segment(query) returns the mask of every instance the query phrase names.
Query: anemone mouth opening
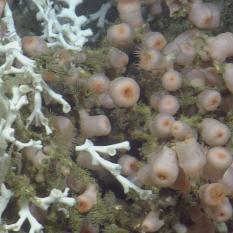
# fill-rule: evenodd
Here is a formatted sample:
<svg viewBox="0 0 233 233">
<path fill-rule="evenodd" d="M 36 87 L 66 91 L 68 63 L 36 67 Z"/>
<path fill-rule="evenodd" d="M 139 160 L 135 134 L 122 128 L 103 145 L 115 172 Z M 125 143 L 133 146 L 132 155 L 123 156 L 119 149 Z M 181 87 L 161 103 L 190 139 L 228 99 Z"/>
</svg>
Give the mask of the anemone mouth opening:
<svg viewBox="0 0 233 233">
<path fill-rule="evenodd" d="M 129 166 L 130 168 L 131 169 L 133 170 L 131 171 L 137 171 L 138 170 L 138 166 L 136 162 L 134 161 L 135 162 L 131 162 Z"/>
<path fill-rule="evenodd" d="M 207 26 L 210 24 L 213 18 L 212 15 L 208 15 L 210 16 L 206 16 L 203 21 L 204 25 Z"/>
<path fill-rule="evenodd" d="M 123 96 L 128 99 L 129 99 L 133 98 L 134 94 L 133 89 L 132 91 L 132 87 L 128 86 L 124 88 L 122 92 L 123 92 Z"/>
<path fill-rule="evenodd" d="M 217 98 L 212 98 L 214 99 L 210 100 L 209 105 L 212 106 L 216 106 L 218 103 L 219 102 Z"/>
<path fill-rule="evenodd" d="M 217 158 L 221 159 L 225 159 L 226 158 L 226 154 L 222 152 L 218 152 L 217 154 Z"/>
<path fill-rule="evenodd" d="M 157 178 L 158 176 L 159 180 L 163 181 L 167 180 L 167 178 L 166 174 L 165 174 L 161 172 L 159 173 L 157 173 Z"/>
<path fill-rule="evenodd" d="M 91 89 L 93 92 L 98 92 L 98 93 L 102 91 L 103 87 L 102 83 L 98 82 L 94 82 L 96 83 L 93 83 L 93 85 Z"/>
<path fill-rule="evenodd" d="M 153 46 L 155 49 L 158 48 L 162 48 L 163 46 L 163 42 L 159 39 L 158 39 L 154 41 Z"/>
<path fill-rule="evenodd" d="M 170 82 L 174 82 L 175 80 L 175 78 L 172 74 L 170 77 L 169 75 L 169 80 Z"/>
<path fill-rule="evenodd" d="M 224 213 L 220 212 L 219 216 L 222 217 L 224 217 Z"/>
<path fill-rule="evenodd" d="M 224 132 L 220 130 L 216 132 L 216 137 L 221 139 L 222 138 L 224 137 Z"/>
<path fill-rule="evenodd" d="M 164 120 L 162 123 L 162 125 L 167 127 L 171 125 L 170 121 L 168 120 Z"/>
<path fill-rule="evenodd" d="M 221 188 L 223 187 L 211 187 L 210 190 L 210 195 L 211 199 L 212 199 L 217 203 L 215 204 L 219 204 L 223 202 L 225 197 L 225 193 L 223 189 Z"/>
</svg>

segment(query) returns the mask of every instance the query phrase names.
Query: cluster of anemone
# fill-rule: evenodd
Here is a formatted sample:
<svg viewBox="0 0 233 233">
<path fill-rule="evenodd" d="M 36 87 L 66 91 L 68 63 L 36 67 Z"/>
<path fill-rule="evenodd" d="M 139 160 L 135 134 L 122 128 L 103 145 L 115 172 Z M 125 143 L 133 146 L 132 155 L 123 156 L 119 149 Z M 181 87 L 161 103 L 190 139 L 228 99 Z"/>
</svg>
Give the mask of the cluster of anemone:
<svg viewBox="0 0 233 233">
<path fill-rule="evenodd" d="M 142 10 L 142 1 L 136 0 L 117 0 L 117 8 L 121 22 L 108 28 L 107 35 L 108 43 L 112 46 L 108 53 L 108 66 L 115 70 L 115 77 L 107 78 L 105 74 L 95 74 L 88 79 L 88 87 L 91 92 L 97 94 L 100 98 L 100 107 L 107 109 L 124 108 L 133 109 L 141 102 L 140 93 L 144 95 L 147 90 L 143 90 L 141 84 L 136 75 L 131 75 L 127 70 L 133 60 L 136 69 L 146 75 L 144 79 L 151 78 L 148 82 L 153 83 L 154 79 L 160 86 L 157 91 L 147 93 L 149 105 L 153 113 L 147 129 L 151 136 L 162 144 L 156 150 L 147 156 L 148 160 L 138 167 L 138 159 L 131 155 L 123 155 L 119 161 L 123 169 L 123 173 L 132 179 L 137 185 L 142 186 L 176 190 L 186 199 L 191 192 L 197 192 L 199 206 L 195 209 L 190 207 L 189 214 L 193 225 L 188 225 L 184 222 L 175 224 L 173 229 L 177 232 L 205 232 L 200 229 L 200 222 L 206 222 L 209 226 L 209 232 L 214 232 L 214 223 L 226 222 L 232 218 L 232 209 L 230 198 L 233 189 L 231 180 L 233 156 L 230 144 L 232 132 L 224 117 L 220 115 L 220 110 L 225 109 L 225 103 L 224 99 L 231 95 L 233 64 L 225 62 L 227 58 L 232 56 L 233 33 L 227 32 L 214 36 L 208 36 L 204 30 L 210 30 L 218 28 L 220 24 L 220 9 L 216 4 L 197 1 L 189 4 L 188 20 L 193 24 L 193 29 L 182 33 L 172 40 L 159 32 L 150 30 L 143 19 Z M 80 114 L 82 131 L 85 136 L 97 136 L 111 134 L 111 124 L 107 116 L 90 116 L 82 110 Z M 152 209 L 141 223 L 142 231 L 147 232 L 158 232 L 164 227 L 164 221 L 159 218 L 159 209 Z M 186 87 L 191 87 L 196 90 L 195 104 L 188 109 L 184 109 L 179 99 L 180 94 Z M 188 118 L 196 115 L 201 116 L 201 120 L 195 126 L 190 124 L 188 120 L 183 120 L 186 113 Z M 160 1 L 143 1 L 143 4 L 149 4 L 151 8 Z M 104 126 L 105 130 L 98 129 L 94 134 L 93 132 L 96 128 L 92 125 Z M 198 211 L 198 217 L 192 215 L 194 211 Z M 101 117 L 103 124 L 96 121 Z M 86 123 L 92 118 L 93 123 Z M 182 98 L 190 98 L 188 94 Z M 195 65 L 198 58 L 199 66 Z"/>
</svg>

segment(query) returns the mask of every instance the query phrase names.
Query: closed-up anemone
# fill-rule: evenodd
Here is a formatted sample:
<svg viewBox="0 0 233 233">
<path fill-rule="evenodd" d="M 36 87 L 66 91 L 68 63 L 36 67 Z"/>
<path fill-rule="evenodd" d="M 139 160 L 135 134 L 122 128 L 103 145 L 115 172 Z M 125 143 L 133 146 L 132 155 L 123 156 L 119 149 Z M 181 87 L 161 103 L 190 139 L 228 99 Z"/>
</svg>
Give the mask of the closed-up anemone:
<svg viewBox="0 0 233 233">
<path fill-rule="evenodd" d="M 98 73 L 100 74 L 95 74 L 90 77 L 87 82 L 88 90 L 89 88 L 90 92 L 97 94 L 103 93 L 103 92 L 107 91 L 108 88 L 110 83 L 109 79 L 104 74 Z"/>
<path fill-rule="evenodd" d="M 157 187 L 171 187 L 175 182 L 178 176 L 179 170 L 178 163 L 175 151 L 165 146 L 159 153 L 154 156 L 153 157 L 151 163 L 150 161 L 151 167 L 151 179 Z"/>
<path fill-rule="evenodd" d="M 103 115 L 99 115 L 91 116 L 83 109 L 79 111 L 80 119 L 80 126 L 82 135 L 86 138 L 88 138 L 96 136 L 104 136 L 110 134 L 111 130 L 111 124 L 107 116 Z"/>
<path fill-rule="evenodd" d="M 215 119 L 211 118 L 204 118 L 201 123 L 200 129 L 201 133 L 201 136 L 204 142 L 210 146 L 221 146 L 226 144 L 230 138 L 231 134 L 230 129 L 223 123 Z"/>
<path fill-rule="evenodd" d="M 186 75 L 186 79 L 192 87 L 205 87 L 206 85 L 206 80 L 204 72 L 200 69 L 192 69 L 192 70 L 187 72 Z"/>
<path fill-rule="evenodd" d="M 123 156 L 122 155 L 118 161 L 118 162 L 122 167 L 122 174 L 128 176 L 133 175 L 138 169 L 138 167 L 137 162 L 138 162 L 136 158 L 130 155 L 124 155 Z"/>
<path fill-rule="evenodd" d="M 129 60 L 129 58 L 127 54 L 119 49 L 115 48 L 111 48 L 108 54 L 108 56 L 109 62 L 111 66 L 118 70 L 124 71 L 125 66 L 128 64 Z"/>
<path fill-rule="evenodd" d="M 37 150 L 33 147 L 26 147 L 28 148 L 24 148 L 22 152 L 23 156 L 29 161 L 30 161 L 35 168 L 40 169 L 43 163 L 43 159 L 44 160 L 49 157 L 48 156 L 40 150 Z"/>
<path fill-rule="evenodd" d="M 212 207 L 208 207 L 204 208 L 205 211 L 210 218 L 216 221 L 223 222 L 225 222 L 232 218 L 233 210 L 232 211 L 232 206 L 228 198 L 226 197 L 223 202 L 219 205 Z"/>
<path fill-rule="evenodd" d="M 78 196 L 77 199 L 77 205 L 76 207 L 81 214 L 89 212 L 96 204 L 97 200 L 97 190 L 95 185 L 91 184 L 90 184 L 84 192 L 84 193 Z"/>
<path fill-rule="evenodd" d="M 227 169 L 229 168 L 233 161 L 232 155 L 230 152 L 230 151 L 223 147 L 217 146 L 218 147 L 213 147 L 209 149 L 206 155 L 207 159 L 207 163 L 204 170 L 205 174 L 205 175 L 208 179 L 212 181 L 216 181 L 222 178 Z"/>
<path fill-rule="evenodd" d="M 131 44 L 134 38 L 134 33 L 130 25 L 126 23 L 122 23 L 120 24 L 114 25 L 110 27 L 109 28 L 107 32 L 107 40 L 111 43 L 117 46 L 124 47 L 126 47 Z"/>
<path fill-rule="evenodd" d="M 232 211 L 232 206 L 228 198 L 226 198 L 223 204 L 215 208 L 214 212 L 213 210 L 213 215 L 212 215 L 215 220 L 220 221 L 227 221 L 232 218 L 233 210 Z"/>
<path fill-rule="evenodd" d="M 158 105 L 161 98 L 163 94 L 163 93 L 158 92 L 154 92 L 150 97 L 150 107 L 156 110 L 158 110 Z"/>
<path fill-rule="evenodd" d="M 221 95 L 218 91 L 214 90 L 205 90 L 199 94 L 197 98 L 197 102 L 199 107 L 200 107 L 200 110 L 209 111 L 213 111 L 217 109 L 221 102 L 222 98 L 221 99 Z"/>
<path fill-rule="evenodd" d="M 170 137 L 171 135 L 171 127 L 175 120 L 172 115 L 163 113 L 159 113 L 161 114 L 158 114 L 154 117 L 152 119 L 150 123 L 149 129 L 150 129 L 151 134 L 159 138 L 163 138 L 165 139 Z"/>
<path fill-rule="evenodd" d="M 53 119 L 52 123 L 55 130 L 54 135 L 54 140 L 58 145 L 62 145 L 63 149 L 65 149 L 69 152 L 71 152 L 74 150 L 74 146 L 76 141 L 76 130 L 72 122 L 69 118 L 62 116 L 55 116 Z"/>
<path fill-rule="evenodd" d="M 171 70 L 167 71 L 167 72 L 163 74 L 162 80 L 162 84 L 165 89 L 165 90 L 170 91 L 177 91 L 180 87 L 181 89 L 182 83 L 182 78 L 181 74 L 177 71 L 173 70 Z"/>
<path fill-rule="evenodd" d="M 136 81 L 134 79 L 127 77 L 118 77 L 111 82 L 109 90 L 109 93 L 113 100 L 113 101 L 117 106 L 126 108 L 131 107 L 135 105 L 139 99 L 140 95 L 140 88 Z"/>
<path fill-rule="evenodd" d="M 211 206 L 218 206 L 224 202 L 225 200 L 226 195 L 225 194 L 225 188 L 222 184 L 218 183 L 213 183 L 209 184 L 206 184 L 201 186 L 199 190 L 199 194 L 200 198 L 204 205 Z"/>
<path fill-rule="evenodd" d="M 134 183 L 135 183 L 140 186 L 143 185 L 153 185 L 153 183 L 151 179 L 150 172 L 151 174 L 151 166 L 148 164 L 144 165 L 143 167 L 139 168 L 139 169 L 133 178 Z"/>
<path fill-rule="evenodd" d="M 139 58 L 139 60 L 138 67 L 147 71 L 151 71 L 157 69 L 164 69 L 165 67 L 165 59 L 163 55 L 157 50 L 156 49 L 148 48 L 149 49 L 141 48 L 143 49 L 139 49 L 136 53 Z"/>
<path fill-rule="evenodd" d="M 176 64 L 184 66 L 189 65 L 191 65 L 196 55 L 196 51 L 194 47 L 188 43 L 181 43 L 179 46 L 179 52 L 177 56 L 175 61 L 176 63 Z"/>
<path fill-rule="evenodd" d="M 201 1 L 195 1 L 192 5 L 191 3 L 191 8 L 189 14 L 189 20 L 196 26 L 201 29 L 208 29 L 217 28 L 220 24 L 220 10 L 217 5 L 216 5 L 212 3 L 205 3 Z"/>
<path fill-rule="evenodd" d="M 48 52 L 48 48 L 46 43 L 41 37 L 37 36 L 26 36 L 21 39 L 22 46 L 23 52 L 30 57 L 36 57 L 42 55 L 44 53 Z"/>
<path fill-rule="evenodd" d="M 190 177 L 200 177 L 201 174 L 206 163 L 206 157 L 204 151 L 202 147 L 193 136 L 189 138 L 184 140 L 185 141 L 178 142 L 176 143 L 175 148 L 179 162 L 179 166 L 184 170 L 185 174 L 189 176 Z"/>
<path fill-rule="evenodd" d="M 162 138 L 166 139 L 170 137 L 171 135 L 171 128 L 175 120 L 172 115 L 168 114 L 161 113 L 159 114 L 158 114 L 154 117 L 152 119 L 150 123 L 149 129 L 152 135 L 158 137 L 158 138 Z"/>
<path fill-rule="evenodd" d="M 175 115 L 178 111 L 180 107 L 180 105 L 176 97 L 172 95 L 163 95 L 159 101 L 158 106 L 158 111 L 161 113 L 169 114 L 171 115 Z"/>
<path fill-rule="evenodd" d="M 104 107 L 104 108 L 111 109 L 117 106 L 115 105 L 112 98 L 108 92 L 104 93 L 99 96 L 99 101 L 100 105 Z"/>
<path fill-rule="evenodd" d="M 194 136 L 194 132 L 190 126 L 186 123 L 181 121 L 175 121 L 171 128 L 171 133 L 173 137 L 179 140 L 183 140 L 189 137 L 190 137 Z"/>
<path fill-rule="evenodd" d="M 207 40 L 206 50 L 208 53 L 211 59 L 215 60 L 221 63 L 223 63 L 226 59 L 227 58 L 233 56 L 233 46 L 232 48 L 233 40 L 233 34 L 230 32 L 224 32 L 226 33 L 222 33 L 214 37 L 209 37 Z"/>
<path fill-rule="evenodd" d="M 167 43 L 165 37 L 161 34 L 163 33 L 157 32 L 150 32 L 146 33 L 143 37 L 142 45 L 146 47 L 147 48 L 151 48 L 159 50 L 161 50 L 165 47 L 166 43 Z"/>
<path fill-rule="evenodd" d="M 133 27 L 132 28 L 136 29 L 140 27 L 141 27 L 144 21 L 143 20 L 141 9 L 141 4 L 140 0 L 117 0 L 117 8 L 119 15 L 120 19 L 124 22 L 129 24 Z"/>
</svg>

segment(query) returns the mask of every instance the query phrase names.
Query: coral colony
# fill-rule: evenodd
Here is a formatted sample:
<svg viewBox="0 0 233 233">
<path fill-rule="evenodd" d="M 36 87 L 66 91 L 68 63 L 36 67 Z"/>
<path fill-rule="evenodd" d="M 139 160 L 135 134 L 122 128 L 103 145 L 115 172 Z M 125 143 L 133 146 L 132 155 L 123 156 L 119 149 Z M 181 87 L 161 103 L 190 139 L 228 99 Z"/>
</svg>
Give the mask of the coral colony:
<svg viewBox="0 0 233 233">
<path fill-rule="evenodd" d="M 18 1 L 0 0 L 0 232 L 45 233 L 137 233 L 148 232 L 171 233 L 233 233 L 232 203 L 233 187 L 233 105 L 233 46 L 232 19 L 233 5 L 231 1 L 171 0 L 129 0 L 101 1 L 92 9 L 85 9 L 92 0 L 24 0 Z"/>
</svg>

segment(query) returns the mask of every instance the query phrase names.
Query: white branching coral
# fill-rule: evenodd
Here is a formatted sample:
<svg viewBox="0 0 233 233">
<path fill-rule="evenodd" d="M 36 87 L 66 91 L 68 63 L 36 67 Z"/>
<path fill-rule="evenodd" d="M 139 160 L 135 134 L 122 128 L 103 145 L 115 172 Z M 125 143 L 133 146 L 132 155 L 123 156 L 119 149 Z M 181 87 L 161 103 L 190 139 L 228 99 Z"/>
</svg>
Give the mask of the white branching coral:
<svg viewBox="0 0 233 233">
<path fill-rule="evenodd" d="M 48 197 L 41 198 L 37 197 L 34 198 L 36 202 L 36 205 L 44 210 L 47 210 L 52 203 L 61 203 L 66 205 L 70 207 L 74 206 L 75 202 L 76 202 L 74 198 L 70 197 L 68 197 L 69 188 L 66 188 L 63 193 L 61 190 L 57 189 L 53 189 L 50 193 Z"/>
<path fill-rule="evenodd" d="M 20 141 L 15 138 L 15 130 L 13 127 L 14 122 L 16 121 L 19 114 L 19 110 L 25 105 L 28 104 L 28 100 L 26 95 L 20 90 L 20 87 L 13 87 L 12 90 L 12 98 L 8 100 L 3 94 L 2 92 L 3 92 L 1 85 L 0 88 L 0 98 L 1 100 L 4 104 L 6 108 L 5 118 L 1 118 L 0 121 L 0 138 L 8 142 L 15 144 L 19 150 L 24 149 L 22 148 L 32 146 L 39 149 L 42 147 L 41 140 L 35 141 L 31 139 L 26 143 L 24 143 Z"/>
<path fill-rule="evenodd" d="M 37 7 L 39 11 L 37 14 L 37 19 L 41 22 L 43 29 L 43 33 L 42 37 L 46 40 L 49 47 L 60 46 L 66 49 L 80 51 L 85 43 L 88 41 L 88 37 L 93 35 L 92 30 L 90 29 L 82 29 L 82 26 L 87 22 L 87 18 L 84 16 L 76 16 L 76 7 L 81 4 L 84 0 L 63 0 L 59 1 L 67 4 L 67 9 L 54 2 L 50 0 L 32 0 Z"/>
<path fill-rule="evenodd" d="M 4 226 L 4 227 L 6 230 L 19 231 L 26 220 L 28 220 L 30 224 L 31 227 L 30 228 L 29 233 L 42 233 L 43 226 L 37 221 L 35 217 L 31 214 L 28 203 L 26 203 L 22 205 L 19 212 L 18 211 L 19 217 L 19 218 L 17 222 L 13 224 L 5 225 Z"/>
<path fill-rule="evenodd" d="M 2 101 L 6 107 L 7 111 L 5 119 L 1 119 L 1 128 L 2 134 L 7 141 L 13 142 L 21 149 L 26 146 L 32 146 L 32 142 L 26 145 L 18 143 L 13 136 L 14 132 L 12 125 L 16 119 L 19 112 L 20 108 L 29 103 L 26 94 L 30 93 L 34 94 L 34 108 L 31 114 L 28 118 L 27 128 L 35 119 L 36 125 L 44 125 L 47 134 L 50 134 L 52 131 L 48 124 L 48 120 L 42 112 L 42 91 L 46 92 L 50 97 L 59 103 L 63 105 L 63 112 L 68 113 L 70 110 L 70 105 L 65 101 L 61 95 L 54 92 L 43 80 L 41 75 L 35 71 L 35 61 L 27 57 L 23 53 L 21 43 L 21 39 L 16 32 L 13 18 L 11 10 L 7 2 L 4 11 L 4 16 L 2 19 L 6 27 L 7 31 L 4 36 L 3 41 L 7 41 L 4 44 L 0 43 L 0 55 L 5 57 L 4 63 L 0 65 L 0 79 L 1 87 L 0 94 Z M 4 86 L 4 82 L 2 78 L 8 74 L 19 74 L 23 75 L 28 78 L 32 85 L 30 87 L 26 85 L 17 86 L 13 87 L 13 95 L 12 99 L 8 101 L 4 96 L 3 90 Z M 14 62 L 18 62 L 20 64 L 20 68 L 16 67 Z"/>
<path fill-rule="evenodd" d="M 91 41 L 94 42 L 98 39 L 101 34 L 101 33 L 104 28 L 106 24 L 109 24 L 109 22 L 106 18 L 106 16 L 108 12 L 112 5 L 111 2 L 105 2 L 107 3 L 103 3 L 101 6 L 95 13 L 88 15 L 88 19 L 86 23 L 95 22 L 97 23 L 95 24 L 98 29 L 101 29 L 90 38 Z"/>
<path fill-rule="evenodd" d="M 138 193 L 141 199 L 148 199 L 152 197 L 152 191 L 150 190 L 146 190 L 142 189 L 123 176 L 121 174 L 121 165 L 109 161 L 102 158 L 99 153 L 107 154 L 111 156 L 117 155 L 116 154 L 117 150 L 128 150 L 130 149 L 130 145 L 128 141 L 123 141 L 125 142 L 110 145 L 106 146 L 95 146 L 91 140 L 87 139 L 83 145 L 77 146 L 76 146 L 75 150 L 78 151 L 85 151 L 89 153 L 92 159 L 93 166 L 94 165 L 100 165 L 110 172 L 118 181 L 122 186 L 124 190 L 125 193 L 128 193 L 131 189 Z"/>
<path fill-rule="evenodd" d="M 94 13 L 89 15 L 88 18 L 88 22 L 95 21 L 96 21 L 96 26 L 99 28 L 103 28 L 106 22 L 107 22 L 106 18 L 106 14 L 107 14 L 112 5 L 111 6 L 111 2 L 107 2 L 103 4 L 102 4 L 98 11 Z"/>
<path fill-rule="evenodd" d="M 11 224 L 3 224 L 3 227 L 5 230 L 18 231 L 20 230 L 26 220 L 28 220 L 30 227 L 29 233 L 42 233 L 44 228 L 37 220 L 32 214 L 30 210 L 30 202 L 24 202 L 20 207 L 20 209 L 18 213 L 19 217 L 19 218 L 15 223 Z M 34 197 L 33 200 L 34 204 L 35 204 L 40 208 L 44 210 L 48 210 L 49 206 L 55 203 L 61 203 L 66 205 L 70 207 L 74 206 L 76 202 L 75 198 L 69 197 L 68 198 L 69 188 L 66 188 L 63 193 L 61 190 L 56 189 L 52 189 L 48 197 L 41 198 L 39 197 Z M 2 215 L 4 211 L 7 207 L 9 201 L 12 196 L 14 195 L 12 191 L 6 188 L 4 184 L 1 185 L 0 206 L 0 220 L 2 223 Z"/>
<path fill-rule="evenodd" d="M 0 223 L 2 223 L 2 215 L 7 206 L 9 201 L 10 201 L 10 199 L 13 195 L 12 191 L 6 188 L 5 184 L 2 183 L 0 193 L 1 193 L 0 198 Z"/>
</svg>

